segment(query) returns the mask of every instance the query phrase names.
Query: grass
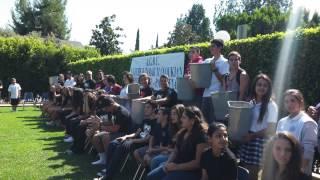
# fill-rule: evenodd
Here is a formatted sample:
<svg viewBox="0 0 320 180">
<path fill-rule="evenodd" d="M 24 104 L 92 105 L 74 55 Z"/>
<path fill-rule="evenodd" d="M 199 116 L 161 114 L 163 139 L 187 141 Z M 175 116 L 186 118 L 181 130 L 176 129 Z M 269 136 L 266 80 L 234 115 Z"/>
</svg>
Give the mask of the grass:
<svg viewBox="0 0 320 180">
<path fill-rule="evenodd" d="M 71 144 L 62 142 L 64 134 L 63 129 L 55 127 L 50 127 L 46 126 L 43 119 L 39 118 L 40 111 L 32 107 L 15 112 L 11 112 L 9 108 L 0 108 L 0 180 L 7 179 L 92 179 L 99 170 L 101 170 L 101 167 L 94 167 L 89 163 L 95 160 L 95 156 L 86 154 L 78 155 L 67 155 L 65 152 Z"/>
</svg>

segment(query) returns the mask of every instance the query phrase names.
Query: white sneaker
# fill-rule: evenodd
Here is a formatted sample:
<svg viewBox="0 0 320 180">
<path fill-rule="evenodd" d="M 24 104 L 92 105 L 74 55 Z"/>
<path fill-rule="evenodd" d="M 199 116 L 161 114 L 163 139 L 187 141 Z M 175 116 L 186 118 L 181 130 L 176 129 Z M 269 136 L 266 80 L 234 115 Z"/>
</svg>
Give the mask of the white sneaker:
<svg viewBox="0 0 320 180">
<path fill-rule="evenodd" d="M 55 122 L 54 124 L 54 121 L 50 121 L 46 122 L 46 125 L 50 126 L 54 126 Z"/>
<path fill-rule="evenodd" d="M 70 137 L 64 139 L 63 141 L 68 143 L 72 143 L 74 140 L 72 136 L 68 136 Z"/>
<path fill-rule="evenodd" d="M 106 162 L 104 161 L 106 160 L 100 159 L 96 161 L 91 163 L 93 165 L 105 165 Z"/>
<path fill-rule="evenodd" d="M 100 172 L 99 173 L 98 171 L 97 176 L 101 177 L 105 176 L 106 173 Z"/>
</svg>

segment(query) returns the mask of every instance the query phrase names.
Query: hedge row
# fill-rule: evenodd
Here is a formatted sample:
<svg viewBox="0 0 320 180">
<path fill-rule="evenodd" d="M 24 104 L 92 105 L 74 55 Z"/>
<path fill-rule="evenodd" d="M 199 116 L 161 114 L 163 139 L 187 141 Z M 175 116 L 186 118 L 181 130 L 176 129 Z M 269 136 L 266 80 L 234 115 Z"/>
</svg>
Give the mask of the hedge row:
<svg viewBox="0 0 320 180">
<path fill-rule="evenodd" d="M 42 92 L 48 90 L 48 76 L 55 75 L 66 70 L 67 63 L 73 62 L 79 59 L 83 59 L 91 57 L 99 57 L 100 55 L 96 49 L 92 48 L 84 48 L 86 49 L 75 48 L 65 45 L 60 45 L 55 43 L 51 40 L 46 40 L 34 37 L 28 37 L 17 36 L 9 38 L 0 37 L 0 78 L 3 82 L 5 88 L 7 88 L 11 77 L 16 77 L 19 83 L 21 84 L 24 91 Z"/>
<path fill-rule="evenodd" d="M 293 54 L 290 63 L 293 68 L 291 79 L 289 86 L 300 89 L 304 93 L 307 103 L 313 103 L 320 100 L 320 82 L 319 78 L 320 60 L 320 27 L 316 28 L 299 30 L 295 38 L 298 42 L 298 46 L 295 54 Z M 234 40 L 227 42 L 223 52 L 226 56 L 231 50 L 236 50 L 240 52 L 242 56 L 242 67 L 247 70 L 251 78 L 260 72 L 264 72 L 273 78 L 274 76 L 283 39 L 285 34 L 281 32 L 265 35 L 260 35 L 256 37 L 238 40 Z M 144 52 L 137 52 L 127 55 L 106 56 L 97 58 L 90 58 L 86 60 L 81 60 L 74 62 L 68 64 L 68 68 L 76 72 L 83 72 L 89 69 L 95 71 L 101 69 L 108 73 L 116 75 L 119 78 L 122 71 L 129 70 L 132 57 L 135 57 L 176 52 L 185 52 L 186 56 L 191 46 L 196 46 L 200 47 L 202 56 L 206 58 L 210 57 L 209 48 L 209 43 L 202 43 L 191 45 L 179 46 L 171 48 L 158 49 Z"/>
</svg>

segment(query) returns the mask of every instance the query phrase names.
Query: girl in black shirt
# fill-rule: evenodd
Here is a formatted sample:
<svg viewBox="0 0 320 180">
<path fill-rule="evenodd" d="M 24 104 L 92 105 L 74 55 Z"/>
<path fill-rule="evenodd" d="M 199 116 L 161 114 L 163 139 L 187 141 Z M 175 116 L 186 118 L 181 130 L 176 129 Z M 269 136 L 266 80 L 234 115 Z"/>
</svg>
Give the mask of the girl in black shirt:
<svg viewBox="0 0 320 180">
<path fill-rule="evenodd" d="M 142 87 L 140 89 L 140 97 L 144 98 L 145 97 L 152 96 L 153 92 L 153 90 L 150 86 L 151 80 L 147 73 L 142 73 L 139 77 L 139 82 Z"/>
<path fill-rule="evenodd" d="M 227 147 L 228 143 L 228 137 L 226 127 L 223 123 L 212 123 L 209 128 L 208 133 L 209 141 L 212 146 L 201 155 L 200 165 L 202 169 L 202 180 L 237 180 L 237 165 L 235 157 L 232 153 Z"/>
<path fill-rule="evenodd" d="M 201 111 L 196 106 L 186 107 L 182 116 L 181 121 L 182 130 L 178 133 L 176 147 L 174 151 L 170 156 L 168 161 L 164 165 L 160 166 L 149 173 L 147 179 L 154 180 L 162 179 L 167 180 L 174 180 L 178 179 L 189 180 L 199 180 L 201 177 L 200 164 L 200 160 L 201 154 L 206 146 L 206 139 L 205 135 L 206 125 L 203 119 Z"/>
</svg>

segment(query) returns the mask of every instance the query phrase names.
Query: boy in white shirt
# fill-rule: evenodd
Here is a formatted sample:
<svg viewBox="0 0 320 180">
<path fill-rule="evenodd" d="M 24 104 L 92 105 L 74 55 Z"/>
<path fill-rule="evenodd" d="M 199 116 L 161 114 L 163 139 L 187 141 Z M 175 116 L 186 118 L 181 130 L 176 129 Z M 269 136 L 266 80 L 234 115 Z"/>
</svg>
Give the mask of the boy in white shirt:
<svg viewBox="0 0 320 180">
<path fill-rule="evenodd" d="M 213 104 L 212 105 L 211 94 L 212 92 L 221 91 L 222 87 L 222 82 L 221 84 L 224 75 L 228 73 L 229 73 L 229 67 L 228 60 L 221 54 L 224 44 L 223 40 L 219 39 L 214 39 L 211 41 L 210 52 L 213 57 L 211 58 L 206 59 L 203 63 L 210 63 L 211 65 L 212 73 L 212 77 L 210 85 L 210 87 L 206 88 L 205 89 L 202 98 L 202 102 L 201 109 L 206 120 L 209 124 L 216 120 L 214 113 Z"/>
<path fill-rule="evenodd" d="M 21 86 L 17 83 L 15 78 L 13 78 L 11 79 L 11 83 L 8 88 L 8 89 L 10 100 L 12 107 L 12 111 L 16 111 L 17 106 L 19 102 L 19 99 L 21 95 Z"/>
</svg>

